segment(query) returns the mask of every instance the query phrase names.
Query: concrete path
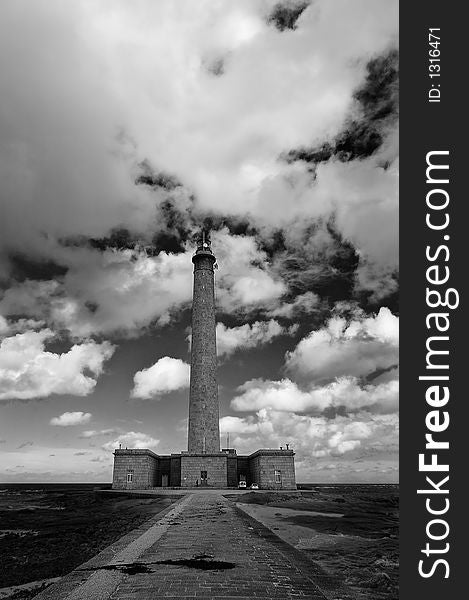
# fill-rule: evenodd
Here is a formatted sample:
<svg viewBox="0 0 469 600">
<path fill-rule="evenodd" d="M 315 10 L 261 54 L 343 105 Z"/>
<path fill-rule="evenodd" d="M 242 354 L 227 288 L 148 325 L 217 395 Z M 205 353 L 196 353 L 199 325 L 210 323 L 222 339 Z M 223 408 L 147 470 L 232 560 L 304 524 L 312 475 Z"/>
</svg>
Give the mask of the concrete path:
<svg viewBox="0 0 469 600">
<path fill-rule="evenodd" d="M 329 599 L 335 596 L 320 590 L 322 573 L 310 561 L 220 494 L 197 492 L 185 496 L 145 531 L 109 553 L 76 569 L 74 584 L 52 586 L 36 598 L 43 600 L 142 600 L 169 598 L 237 599 L 235 600 L 304 598 L 311 599 Z"/>
</svg>

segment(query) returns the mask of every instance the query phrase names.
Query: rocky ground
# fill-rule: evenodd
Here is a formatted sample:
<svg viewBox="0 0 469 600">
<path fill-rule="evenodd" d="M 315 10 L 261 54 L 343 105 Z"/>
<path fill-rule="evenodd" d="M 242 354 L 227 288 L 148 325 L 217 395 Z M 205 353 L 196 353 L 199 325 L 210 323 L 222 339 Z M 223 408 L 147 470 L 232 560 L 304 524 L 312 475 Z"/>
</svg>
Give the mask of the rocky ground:
<svg viewBox="0 0 469 600">
<path fill-rule="evenodd" d="M 0 556 L 0 600 L 5 598 L 23 600 L 31 597 L 52 579 L 66 574 L 145 521 L 171 504 L 174 500 L 170 495 L 143 497 L 105 494 L 87 486 L 77 486 L 72 489 L 68 486 L 62 489 L 46 490 L 32 489 L 28 491 L 8 490 L 0 495 Z"/>
<path fill-rule="evenodd" d="M 311 558 L 327 573 L 340 579 L 345 587 L 343 597 L 360 600 L 396 600 L 398 596 L 399 545 L 398 534 L 398 486 L 355 486 L 317 486 L 306 492 L 278 493 L 261 491 L 243 495 L 229 494 L 230 498 L 279 536 Z"/>
</svg>

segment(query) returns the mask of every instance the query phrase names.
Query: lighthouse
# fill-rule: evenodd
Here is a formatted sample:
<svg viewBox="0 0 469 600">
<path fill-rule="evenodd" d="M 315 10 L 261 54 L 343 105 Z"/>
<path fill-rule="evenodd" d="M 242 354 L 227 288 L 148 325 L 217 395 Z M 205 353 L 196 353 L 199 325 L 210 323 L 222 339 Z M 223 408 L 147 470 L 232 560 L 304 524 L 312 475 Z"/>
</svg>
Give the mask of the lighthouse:
<svg viewBox="0 0 469 600">
<path fill-rule="evenodd" d="M 238 455 L 235 448 L 220 448 L 219 407 L 217 376 L 215 283 L 214 276 L 217 261 L 212 250 L 209 232 L 203 230 L 197 240 L 196 248 L 192 257 L 193 269 L 192 337 L 191 344 L 188 434 L 187 450 L 169 454 L 157 454 L 149 449 L 136 448 L 114 449 L 113 489 L 187 488 L 200 490 L 207 487 L 222 489 L 248 486 L 255 483 L 259 489 L 296 489 L 294 458 L 294 451 L 288 447 L 260 449 L 248 455 Z"/>
<path fill-rule="evenodd" d="M 191 347 L 191 368 L 189 402 L 188 441 L 188 453 L 203 453 L 213 454 L 220 452 L 219 414 L 217 376 L 216 331 L 214 281 L 214 267 L 216 260 L 211 248 L 211 243 L 207 232 L 203 231 L 197 243 L 197 248 L 192 258 L 194 266 L 193 277 L 192 334 Z"/>
</svg>

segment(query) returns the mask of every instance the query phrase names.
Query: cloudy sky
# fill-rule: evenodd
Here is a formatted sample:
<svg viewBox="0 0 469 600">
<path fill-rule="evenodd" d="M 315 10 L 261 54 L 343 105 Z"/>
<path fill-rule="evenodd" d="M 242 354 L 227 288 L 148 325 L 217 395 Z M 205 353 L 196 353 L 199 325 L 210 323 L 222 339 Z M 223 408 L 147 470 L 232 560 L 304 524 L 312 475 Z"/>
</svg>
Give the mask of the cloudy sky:
<svg viewBox="0 0 469 600">
<path fill-rule="evenodd" d="M 324 0 L 277 2 L 269 0 L 74 0 L 3 0 L 0 7 L 0 444 L 2 481 L 111 481 L 112 451 L 116 446 L 147 447 L 161 454 L 186 450 L 189 367 L 190 311 L 194 236 L 201 226 L 209 226 L 220 269 L 216 272 L 221 438 L 242 453 L 290 443 L 296 452 L 297 481 L 397 481 L 398 407 L 398 257 L 397 0 Z"/>
</svg>

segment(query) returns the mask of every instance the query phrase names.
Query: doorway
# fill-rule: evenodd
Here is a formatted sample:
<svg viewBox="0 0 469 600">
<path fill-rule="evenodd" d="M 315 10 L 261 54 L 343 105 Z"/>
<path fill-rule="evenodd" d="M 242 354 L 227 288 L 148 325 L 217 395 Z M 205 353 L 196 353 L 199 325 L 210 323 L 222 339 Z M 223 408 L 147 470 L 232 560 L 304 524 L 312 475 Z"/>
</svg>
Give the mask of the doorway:
<svg viewBox="0 0 469 600">
<path fill-rule="evenodd" d="M 162 474 L 162 479 L 161 486 L 164 487 L 168 487 L 169 481 L 169 479 L 168 474 Z"/>
<path fill-rule="evenodd" d="M 207 479 L 208 479 L 207 475 L 207 471 L 201 471 L 201 475 L 200 479 L 201 481 L 201 486 L 207 486 Z"/>
</svg>

